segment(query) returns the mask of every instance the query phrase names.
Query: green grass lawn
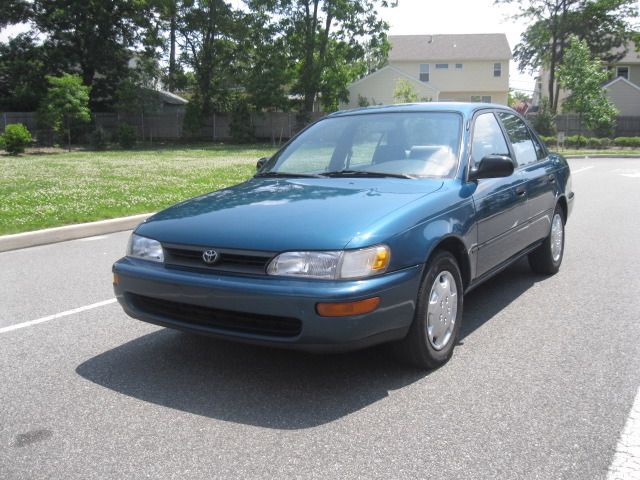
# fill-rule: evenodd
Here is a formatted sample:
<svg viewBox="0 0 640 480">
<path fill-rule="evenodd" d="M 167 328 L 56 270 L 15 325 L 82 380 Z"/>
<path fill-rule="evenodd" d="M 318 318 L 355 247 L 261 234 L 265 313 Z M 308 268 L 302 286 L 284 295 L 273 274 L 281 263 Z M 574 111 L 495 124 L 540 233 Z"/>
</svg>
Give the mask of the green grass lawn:
<svg viewBox="0 0 640 480">
<path fill-rule="evenodd" d="M 26 154 L 18 157 L 0 155 L 0 234 L 7 234 L 155 211 L 187 198 L 238 183 L 250 177 L 255 171 L 255 164 L 258 158 L 270 155 L 276 150 L 267 145 L 237 146 L 194 146 L 102 152 L 86 151 Z"/>
<path fill-rule="evenodd" d="M 601 156 L 612 155 L 627 155 L 640 156 L 640 150 L 634 149 L 636 150 L 614 149 L 562 149 L 558 150 L 551 146 L 548 148 L 552 151 L 556 151 L 562 155 L 580 156 L 597 155 Z"/>
</svg>

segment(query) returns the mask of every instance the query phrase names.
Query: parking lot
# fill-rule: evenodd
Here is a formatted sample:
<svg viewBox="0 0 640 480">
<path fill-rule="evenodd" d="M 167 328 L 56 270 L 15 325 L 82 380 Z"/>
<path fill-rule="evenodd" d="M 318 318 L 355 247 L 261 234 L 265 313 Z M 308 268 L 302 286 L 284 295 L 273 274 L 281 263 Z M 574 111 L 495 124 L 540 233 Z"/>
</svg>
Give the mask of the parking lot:
<svg viewBox="0 0 640 480">
<path fill-rule="evenodd" d="M 123 254 L 129 231 L 0 254 L 0 479 L 83 478 L 487 478 L 592 479 L 614 477 L 627 422 L 640 382 L 640 159 L 572 159 L 576 203 L 568 223 L 565 256 L 561 272 L 551 278 L 533 275 L 523 260 L 466 296 L 462 337 L 450 363 L 428 374 L 399 364 L 385 347 L 341 355 L 320 356 L 223 342 L 148 325 L 127 317 L 113 298 L 110 266 Z"/>
</svg>

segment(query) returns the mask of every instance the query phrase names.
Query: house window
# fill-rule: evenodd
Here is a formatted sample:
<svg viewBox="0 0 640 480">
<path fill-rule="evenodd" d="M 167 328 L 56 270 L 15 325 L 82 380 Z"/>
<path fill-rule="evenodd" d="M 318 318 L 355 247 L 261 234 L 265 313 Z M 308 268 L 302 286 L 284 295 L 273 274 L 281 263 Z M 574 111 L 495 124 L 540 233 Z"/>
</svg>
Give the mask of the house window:
<svg viewBox="0 0 640 480">
<path fill-rule="evenodd" d="M 435 64 L 436 69 L 448 69 L 449 65 L 447 64 Z"/>
<path fill-rule="evenodd" d="M 420 64 L 420 72 L 419 77 L 420 81 L 425 82 L 429 82 L 429 64 Z"/>
<path fill-rule="evenodd" d="M 457 63 L 456 65 L 455 63 L 455 68 L 457 69 L 461 69 L 463 68 L 463 64 L 461 63 Z"/>
<path fill-rule="evenodd" d="M 482 96 L 481 98 L 483 103 L 491 103 L 492 99 L 492 97 L 490 96 Z"/>
<path fill-rule="evenodd" d="M 616 77 L 621 77 L 628 80 L 629 78 L 629 68 L 625 66 L 626 67 L 620 67 L 620 66 L 616 68 Z"/>
<path fill-rule="evenodd" d="M 493 74 L 494 77 L 501 77 L 501 63 L 494 63 Z"/>
<path fill-rule="evenodd" d="M 469 98 L 471 98 L 471 102 L 478 103 L 482 101 L 482 97 L 478 95 L 473 95 Z"/>
</svg>

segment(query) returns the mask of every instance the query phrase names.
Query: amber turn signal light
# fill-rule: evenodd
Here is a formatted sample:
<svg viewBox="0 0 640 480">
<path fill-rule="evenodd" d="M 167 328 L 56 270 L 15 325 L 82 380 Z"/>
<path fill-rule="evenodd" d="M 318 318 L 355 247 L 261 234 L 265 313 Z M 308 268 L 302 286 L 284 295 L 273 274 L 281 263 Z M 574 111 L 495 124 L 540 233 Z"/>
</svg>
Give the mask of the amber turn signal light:
<svg viewBox="0 0 640 480">
<path fill-rule="evenodd" d="M 379 296 L 367 299 L 353 302 L 333 303 L 318 303 L 316 306 L 317 313 L 321 316 L 328 317 L 336 317 L 358 315 L 369 313 L 375 310 L 379 306 L 380 300 Z"/>
<path fill-rule="evenodd" d="M 113 273 L 113 285 L 118 285 L 119 281 L 119 277 L 117 273 Z"/>
</svg>

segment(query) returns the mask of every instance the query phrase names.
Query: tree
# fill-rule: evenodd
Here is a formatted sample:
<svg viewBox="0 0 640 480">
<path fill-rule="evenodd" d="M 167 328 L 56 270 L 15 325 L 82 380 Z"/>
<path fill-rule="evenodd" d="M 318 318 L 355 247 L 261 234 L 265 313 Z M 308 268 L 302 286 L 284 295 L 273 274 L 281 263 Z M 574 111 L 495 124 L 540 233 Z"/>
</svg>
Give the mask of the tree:
<svg viewBox="0 0 640 480">
<path fill-rule="evenodd" d="M 28 20 L 31 10 L 31 6 L 27 0 L 13 0 L 0 3 L 0 29 L 12 24 L 20 23 Z"/>
<path fill-rule="evenodd" d="M 510 89 L 508 93 L 508 105 L 511 107 L 518 106 L 516 105 L 523 103 L 521 102 L 531 103 L 532 99 L 531 95 L 521 91 L 517 90 Z"/>
<path fill-rule="evenodd" d="M 224 0 L 188 0 L 180 3 L 176 17 L 177 41 L 181 51 L 181 62 L 193 72 L 194 91 L 187 109 L 188 121 L 187 130 L 198 132 L 203 117 L 211 114 L 215 111 L 231 111 L 236 103 L 232 91 L 240 86 L 238 80 L 241 76 L 238 70 L 238 59 L 242 55 L 239 39 L 244 13 L 233 9 Z"/>
<path fill-rule="evenodd" d="M 387 23 L 379 19 L 378 12 L 379 8 L 395 6 L 395 0 L 245 0 L 252 11 L 268 12 L 272 22 L 277 25 L 276 31 L 284 36 L 290 52 L 290 63 L 296 67 L 296 80 L 292 87 L 292 92 L 302 95 L 302 112 L 311 112 L 319 96 L 325 106 L 333 107 L 340 100 L 347 100 L 346 84 L 365 73 L 373 65 L 380 65 L 380 57 L 385 57 L 388 47 L 386 36 Z"/>
<path fill-rule="evenodd" d="M 69 152 L 71 148 L 71 131 L 73 122 L 89 122 L 91 118 L 89 107 L 89 101 L 90 87 L 83 85 L 82 79 L 79 75 L 65 74 L 59 77 L 46 76 L 50 85 L 40 111 L 41 116 L 45 123 L 53 128 L 60 136 L 67 136 Z"/>
<path fill-rule="evenodd" d="M 17 36 L 4 44 L 0 42 L 0 111 L 20 111 L 27 112 L 36 110 L 47 89 L 48 84 L 45 78 L 45 74 L 58 74 L 61 62 L 54 52 L 41 45 L 37 45 L 34 36 L 30 33 L 25 33 Z"/>
<path fill-rule="evenodd" d="M 84 84 L 91 87 L 91 105 L 93 110 L 104 110 L 112 107 L 116 97 L 115 93 L 120 83 L 128 74 L 128 63 L 131 57 L 131 50 L 142 45 L 150 28 L 150 4 L 145 0 L 111 0 L 107 2 L 100 0 L 33 0 L 29 19 L 37 32 L 44 37 L 44 44 L 48 49 L 55 50 L 65 61 L 63 71 L 79 71 Z"/>
<path fill-rule="evenodd" d="M 530 22 L 514 50 L 514 57 L 518 61 L 520 71 L 535 71 L 544 66 L 549 72 L 549 79 L 546 88 L 550 106 L 553 112 L 557 112 L 559 85 L 556 78 L 556 69 L 562 61 L 571 36 L 575 34 L 578 38 L 586 41 L 592 53 L 607 62 L 623 57 L 627 43 L 633 36 L 632 19 L 638 16 L 635 0 L 529 0 L 525 2 L 518 0 L 495 0 L 495 4 L 518 4 L 519 10 L 516 19 Z M 623 47 L 616 52 L 611 49 Z"/>
<path fill-rule="evenodd" d="M 156 89 L 157 80 L 160 74 L 160 68 L 157 60 L 151 56 L 145 55 L 139 55 L 134 58 L 132 67 L 130 68 L 128 77 L 121 83 L 117 91 L 117 100 L 116 107 L 119 111 L 141 114 L 142 140 L 145 141 L 145 115 L 157 112 L 161 103 L 158 91 Z"/>
<path fill-rule="evenodd" d="M 413 87 L 410 82 L 404 79 L 398 79 L 395 85 L 393 96 L 395 100 L 399 103 L 412 103 L 417 102 L 419 97 L 417 93 Z"/>
<path fill-rule="evenodd" d="M 565 52 L 564 59 L 558 70 L 558 76 L 559 84 L 565 89 L 570 92 L 563 104 L 563 111 L 568 112 L 577 112 L 587 128 L 593 130 L 606 131 L 610 134 L 615 123 L 616 109 L 606 96 L 602 85 L 608 80 L 608 74 L 602 67 L 601 61 L 591 55 L 587 42 L 576 37 L 571 37 L 569 46 Z"/>
</svg>

